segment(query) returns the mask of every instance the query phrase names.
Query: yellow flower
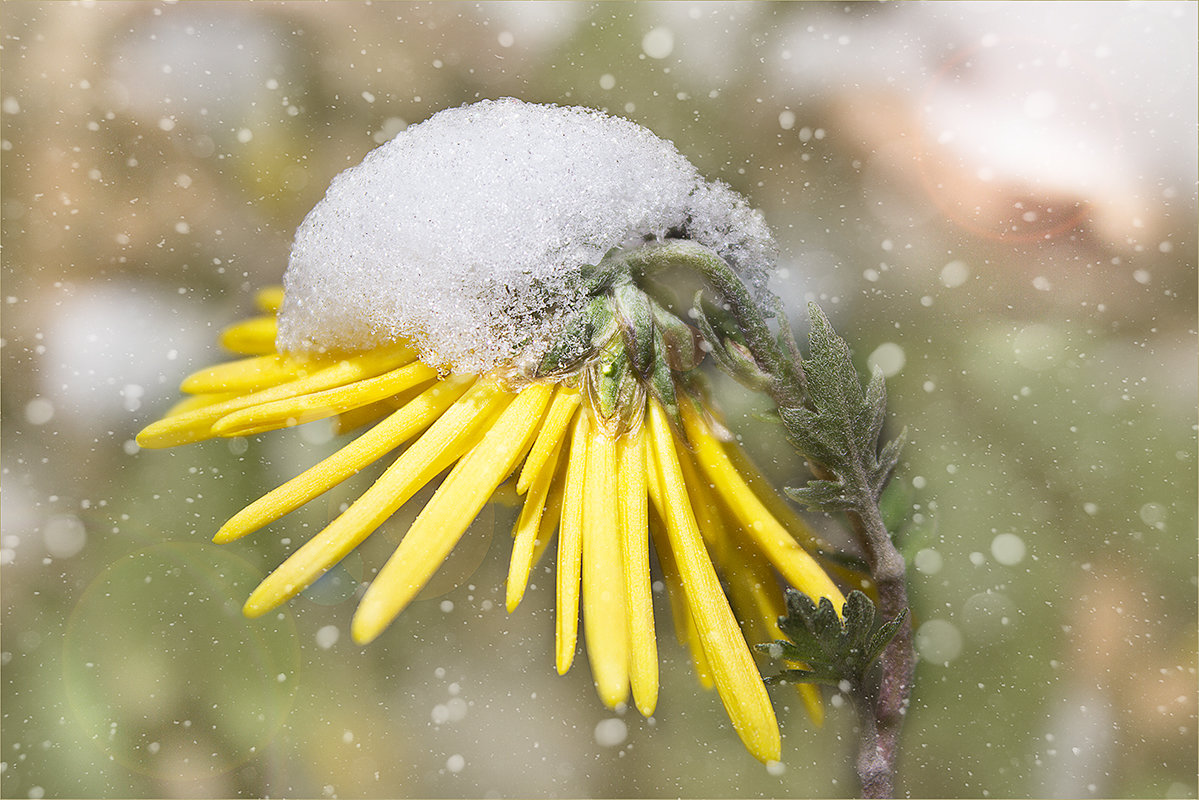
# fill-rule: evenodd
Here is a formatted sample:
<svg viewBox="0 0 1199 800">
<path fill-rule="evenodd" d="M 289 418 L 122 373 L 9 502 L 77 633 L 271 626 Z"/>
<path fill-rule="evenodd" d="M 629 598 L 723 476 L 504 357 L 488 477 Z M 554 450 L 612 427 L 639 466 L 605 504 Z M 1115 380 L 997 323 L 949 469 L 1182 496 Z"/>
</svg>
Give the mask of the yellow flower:
<svg viewBox="0 0 1199 800">
<path fill-rule="evenodd" d="M 301 592 L 356 547 L 423 486 L 449 472 L 365 592 L 352 622 L 352 637 L 362 644 L 377 638 L 434 574 L 497 487 L 512 477 L 524 504 L 515 527 L 506 602 L 511 613 L 521 601 L 532 568 L 556 536 L 556 665 L 561 674 L 573 665 L 581 609 L 585 647 L 601 700 L 611 708 L 631 700 L 645 716 L 655 712 L 659 682 L 649 554 L 651 539 L 666 584 L 678 638 L 692 654 L 701 682 L 715 687 L 748 751 L 764 762 L 780 758 L 780 731 L 748 643 L 781 639 L 776 620 L 784 611 L 777 576 L 813 598 L 829 597 L 839 609 L 844 597 L 796 538 L 813 545 L 815 536 L 770 489 L 750 461 L 681 378 L 666 388 L 617 369 L 623 338 L 618 324 L 596 334 L 582 361 L 528 380 L 443 373 L 419 360 L 415 349 L 401 344 L 355 353 L 295 354 L 276 351 L 276 314 L 284 298 L 281 288 L 257 296 L 263 315 L 226 329 L 221 344 L 244 358 L 194 373 L 181 386 L 191 396 L 138 435 L 144 448 L 162 448 L 215 437 L 245 436 L 335 416 L 342 431 L 374 423 L 334 454 L 246 507 L 219 528 L 214 541 L 226 543 L 266 526 L 394 451 L 400 453 L 377 481 L 328 526 L 300 547 L 258 586 L 243 607 L 249 617 L 262 615 Z M 818 692 L 804 685 L 801 696 L 818 723 L 821 715 Z"/>
</svg>

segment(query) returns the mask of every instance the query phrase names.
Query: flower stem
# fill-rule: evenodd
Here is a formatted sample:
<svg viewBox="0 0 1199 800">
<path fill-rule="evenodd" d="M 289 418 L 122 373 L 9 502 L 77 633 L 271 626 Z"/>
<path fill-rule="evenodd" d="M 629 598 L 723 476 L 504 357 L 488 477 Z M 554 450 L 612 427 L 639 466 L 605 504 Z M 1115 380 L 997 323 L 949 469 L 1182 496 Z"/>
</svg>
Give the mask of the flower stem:
<svg viewBox="0 0 1199 800">
<path fill-rule="evenodd" d="M 889 459 L 876 452 L 885 399 L 881 384 L 872 385 L 864 398 L 845 343 L 836 338 L 820 310 L 813 308 L 813 324 L 822 323 L 825 344 L 836 341 L 837 345 L 809 363 L 808 369 L 826 371 L 808 373 L 784 317 L 780 314 L 778 336 L 773 333 L 761 308 L 731 267 L 710 250 L 692 242 L 675 240 L 643 247 L 621 256 L 625 265 L 644 274 L 670 267 L 685 267 L 705 278 L 736 322 L 754 363 L 749 365 L 730 357 L 725 342 L 709 342 L 735 376 L 751 387 L 764 389 L 780 409 L 812 409 L 814 388 L 808 382 L 820 377 L 820 388 L 846 391 L 833 401 L 854 401 L 860 408 L 840 404 L 846 431 L 856 432 L 864 419 L 877 417 L 877 427 L 869 427 L 868 442 L 859 438 L 825 453 L 840 466 L 807 455 L 820 482 L 840 487 L 839 499 L 865 557 L 868 572 L 877 589 L 879 610 L 885 620 L 903 619 L 893 638 L 879 656 L 880 681 L 851 680 L 849 693 L 859 717 L 859 750 L 856 763 L 863 798 L 893 797 L 900 729 L 908 707 L 914 670 L 913 639 L 906 590 L 906 565 L 883 523 L 878 499 L 898 452 L 898 442 Z M 823 396 L 814 402 L 827 407 L 794 415 L 806 419 L 837 413 L 836 403 Z M 870 408 L 870 391 L 876 390 L 877 408 Z M 823 435 L 834 429 L 825 419 Z"/>
<path fill-rule="evenodd" d="M 856 765 L 864 798 L 892 797 L 900 731 L 909 703 L 914 667 L 911 619 L 907 614 L 896 634 L 880 657 L 881 678 L 874 697 L 868 696 L 863 687 L 854 687 L 860 728 L 859 751 Z M 908 606 L 906 587 L 906 566 L 903 558 L 896 549 L 883 524 L 877 503 L 848 514 L 854 531 L 863 547 L 871 576 L 876 585 L 880 611 L 885 619 L 894 619 Z"/>
</svg>

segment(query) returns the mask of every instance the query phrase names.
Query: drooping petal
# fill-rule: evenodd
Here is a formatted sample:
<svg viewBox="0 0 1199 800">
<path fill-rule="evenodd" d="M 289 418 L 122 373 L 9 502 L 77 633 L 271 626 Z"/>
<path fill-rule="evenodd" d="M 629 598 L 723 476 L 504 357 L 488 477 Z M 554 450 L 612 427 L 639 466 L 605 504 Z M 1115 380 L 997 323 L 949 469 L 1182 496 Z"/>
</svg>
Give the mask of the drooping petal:
<svg viewBox="0 0 1199 800">
<path fill-rule="evenodd" d="M 359 643 L 371 642 L 406 607 L 446 558 L 497 487 L 508 475 L 528 449 L 553 392 L 553 386 L 535 383 L 525 387 L 502 413 L 483 438 L 454 468 L 416 519 L 398 547 L 366 591 L 351 624 L 352 637 Z"/>
<path fill-rule="evenodd" d="M 659 677 L 649 564 L 647 490 L 645 469 L 646 459 L 645 426 L 639 426 L 620 439 L 619 458 L 618 491 L 622 516 L 622 549 L 624 564 L 626 613 L 628 618 L 630 679 L 635 704 L 644 716 L 652 715 L 656 707 L 659 685 Z"/>
<path fill-rule="evenodd" d="M 491 383 L 480 382 L 445 413 L 390 466 L 376 482 L 327 527 L 297 550 L 253 591 L 242 610 L 249 617 L 259 616 L 297 594 L 356 547 L 417 491 L 461 456 L 471 441 L 471 436 L 511 402 L 511 395 Z"/>
<path fill-rule="evenodd" d="M 747 640 L 756 645 L 786 639 L 778 623 L 779 617 L 785 614 L 785 605 L 771 567 L 752 542 L 744 542 L 730 552 L 728 562 L 724 567 L 730 598 L 740 618 L 746 622 L 748 627 Z M 818 726 L 823 722 L 824 710 L 819 687 L 806 683 L 797 683 L 795 686 L 813 722 Z"/>
<path fill-rule="evenodd" d="M 564 674 L 570 669 L 576 649 L 579 602 L 582 542 L 582 532 L 587 456 L 591 428 L 588 413 L 578 413 L 572 432 L 565 483 L 563 505 L 559 527 L 556 586 L 556 667 L 559 674 Z"/>
<path fill-rule="evenodd" d="M 163 419 L 149 425 L 138 434 L 137 443 L 144 448 L 160 448 L 204 440 L 212 436 L 212 425 L 223 416 L 249 407 L 324 390 L 372 377 L 412 361 L 414 353 L 406 347 L 395 346 L 348 357 L 303 377 L 256 392 Z"/>
<path fill-rule="evenodd" d="M 669 541 L 703 648 L 713 671 L 714 682 L 735 729 L 749 751 L 763 762 L 777 760 L 780 756 L 781 742 L 775 716 L 759 672 L 722 589 L 695 522 L 684 484 L 673 437 L 665 412 L 657 401 L 649 401 L 649 415 L 652 449 L 661 482 Z"/>
<path fill-rule="evenodd" d="M 265 314 L 276 314 L 282 305 L 284 298 L 284 288 L 281 286 L 271 286 L 259 290 L 256 294 L 254 303 L 258 309 Z"/>
<path fill-rule="evenodd" d="M 265 403 L 228 414 L 212 425 L 212 433 L 219 436 L 245 436 L 327 418 L 352 409 L 364 406 L 434 380 L 439 376 L 437 370 L 420 362 L 414 362 L 374 377 L 312 393 Z"/>
<path fill-rule="evenodd" d="M 221 346 L 234 353 L 245 355 L 264 355 L 274 352 L 277 333 L 277 319 L 272 315 L 252 318 L 235 324 L 224 329 L 220 337 Z"/>
<path fill-rule="evenodd" d="M 269 524 L 352 476 L 431 424 L 462 396 L 476 379 L 471 376 L 451 376 L 431 387 L 383 421 L 324 460 L 245 507 L 222 526 L 213 539 L 217 544 L 231 541 Z"/>
<path fill-rule="evenodd" d="M 776 568 L 793 587 L 818 601 L 822 597 L 828 597 L 839 612 L 845 601 L 842 593 L 816 561 L 796 542 L 794 538 L 769 512 L 733 466 L 721 445 L 690 403 L 682 403 L 684 425 L 688 436 L 694 446 L 696 460 L 718 493 L 752 539 Z"/>
<path fill-rule="evenodd" d="M 704 689 L 712 689 L 714 685 L 711 669 L 696 630 L 695 623 L 687 604 L 687 597 L 673 555 L 662 517 L 663 511 L 660 503 L 655 502 L 655 513 L 651 514 L 650 531 L 667 590 L 676 639 L 680 645 L 687 648 L 691 656 L 697 680 Z"/>
<path fill-rule="evenodd" d="M 218 393 L 208 393 L 195 395 L 184 398 L 173 405 L 163 414 L 162 419 L 183 415 L 193 411 L 225 402 L 239 396 L 239 393 L 231 392 L 220 392 Z"/>
<path fill-rule="evenodd" d="M 183 380 L 180 390 L 189 394 L 232 392 L 243 394 L 260 390 L 315 371 L 329 365 L 313 359 L 296 358 L 275 353 L 215 365 L 193 373 Z"/>
<path fill-rule="evenodd" d="M 528 489 L 523 507 L 515 529 L 506 590 L 506 606 L 509 613 L 515 610 L 523 597 L 533 563 L 538 536 L 543 528 L 542 521 L 562 450 L 565 443 L 565 436 L 556 437 L 555 443 L 541 462 Z M 555 411 L 559 406 L 558 400 L 564 389 L 559 388 L 543 423 L 542 434 L 554 418 Z M 537 447 L 536 443 L 528 458 L 532 459 Z M 575 402 L 570 407 L 576 410 L 579 403 Z M 537 443 L 543 440 L 540 434 Z"/>
<path fill-rule="evenodd" d="M 553 539 L 561 518 L 565 491 L 567 464 L 568 459 L 560 455 L 557 469 L 551 483 L 551 488 L 537 534 L 532 555 L 532 566 L 539 564 Z"/>
<path fill-rule="evenodd" d="M 561 385 L 555 395 L 553 401 L 518 479 L 516 488 L 517 494 L 524 494 L 549 459 L 551 454 L 567 436 L 569 424 L 581 403 L 581 395 L 575 390 Z"/>
<path fill-rule="evenodd" d="M 582 580 L 583 620 L 588 657 L 601 699 L 611 709 L 627 700 L 629 688 L 629 639 L 625 607 L 625 581 L 621 550 L 622 524 L 617 486 L 616 442 L 600 425 L 593 425 L 588 448 L 583 529 Z"/>
</svg>

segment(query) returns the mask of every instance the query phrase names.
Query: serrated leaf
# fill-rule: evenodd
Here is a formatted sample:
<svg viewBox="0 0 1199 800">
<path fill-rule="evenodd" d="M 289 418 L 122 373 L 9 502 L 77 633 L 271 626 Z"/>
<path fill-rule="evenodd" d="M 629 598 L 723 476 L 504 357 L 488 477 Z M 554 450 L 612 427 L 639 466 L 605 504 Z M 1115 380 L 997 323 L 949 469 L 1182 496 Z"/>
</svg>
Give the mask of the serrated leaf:
<svg viewBox="0 0 1199 800">
<path fill-rule="evenodd" d="M 810 407 L 780 408 L 780 415 L 790 442 L 825 475 L 805 489 L 791 490 L 791 496 L 815 509 L 826 510 L 863 507 L 876 503 L 898 461 L 903 435 L 879 450 L 879 438 L 885 422 L 886 402 L 885 382 L 881 371 L 876 369 L 864 389 L 853 363 L 848 346 L 833 330 L 828 320 L 818 306 L 811 304 L 810 356 L 803 363 Z"/>
<path fill-rule="evenodd" d="M 896 634 L 907 615 L 907 609 L 903 608 L 896 617 L 880 626 L 872 636 L 866 652 L 867 659 L 871 662 L 876 661 Z"/>
<path fill-rule="evenodd" d="M 857 590 L 849 594 L 839 617 L 829 598 L 822 598 L 818 605 L 805 595 L 789 588 L 786 595 L 787 615 L 778 620 L 780 629 L 789 641 L 778 641 L 760 648 L 777 660 L 802 667 L 786 669 L 779 677 L 791 681 L 827 682 L 836 683 L 845 680 L 856 686 L 862 685 L 869 670 L 898 630 L 906 615 L 906 608 L 894 619 L 878 625 L 875 606 L 868 596 Z"/>
<path fill-rule="evenodd" d="M 838 482 L 819 480 L 808 481 L 805 487 L 788 487 L 783 490 L 790 498 L 814 511 L 831 512 L 843 510 L 853 505 L 853 500 L 844 494 L 842 484 Z"/>
<path fill-rule="evenodd" d="M 784 425 L 784 430 L 789 440 L 806 458 L 819 464 L 824 464 L 837 459 L 837 439 L 820 424 L 818 413 L 805 408 L 780 407 L 779 412 L 780 419 Z"/>
</svg>

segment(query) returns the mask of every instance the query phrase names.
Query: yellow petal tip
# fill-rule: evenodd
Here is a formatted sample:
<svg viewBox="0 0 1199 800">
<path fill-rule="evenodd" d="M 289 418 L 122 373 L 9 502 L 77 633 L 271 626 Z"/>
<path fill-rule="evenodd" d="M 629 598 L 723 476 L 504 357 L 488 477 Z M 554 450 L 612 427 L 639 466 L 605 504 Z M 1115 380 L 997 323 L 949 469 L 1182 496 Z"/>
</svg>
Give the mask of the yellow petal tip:
<svg viewBox="0 0 1199 800">
<path fill-rule="evenodd" d="M 627 683 L 623 690 L 612 688 L 605 689 L 597 686 L 597 691 L 603 704 L 608 708 L 614 710 L 626 705 L 629 698 Z"/>
<path fill-rule="evenodd" d="M 361 619 L 356 615 L 351 624 L 351 638 L 356 644 L 365 645 L 375 640 L 382 632 L 386 625 L 382 626 L 372 621 Z"/>
<path fill-rule="evenodd" d="M 251 619 L 259 617 L 271 610 L 276 605 L 264 602 L 255 592 L 247 600 L 243 606 L 242 612 L 244 616 Z"/>
<path fill-rule="evenodd" d="M 240 530 L 236 528 L 231 528 L 227 525 L 220 528 L 214 535 L 212 541 L 216 544 L 224 544 L 229 543 L 245 535 L 249 531 Z"/>
</svg>

